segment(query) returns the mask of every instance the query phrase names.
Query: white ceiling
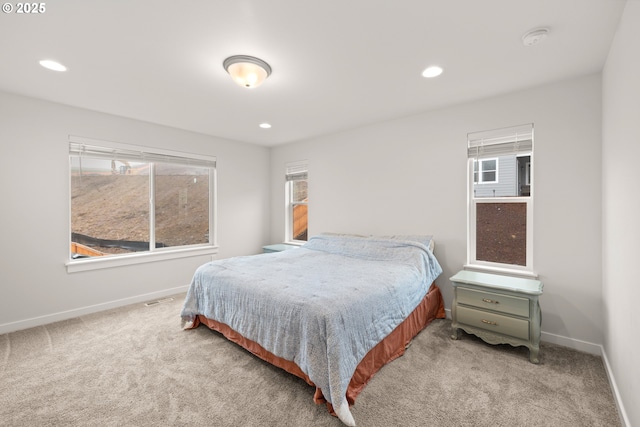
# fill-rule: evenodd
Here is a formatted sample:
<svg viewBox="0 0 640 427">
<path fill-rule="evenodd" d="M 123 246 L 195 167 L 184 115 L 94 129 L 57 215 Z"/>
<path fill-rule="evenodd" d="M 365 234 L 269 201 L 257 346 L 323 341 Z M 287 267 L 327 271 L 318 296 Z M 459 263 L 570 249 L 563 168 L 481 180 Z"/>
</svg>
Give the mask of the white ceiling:
<svg viewBox="0 0 640 427">
<path fill-rule="evenodd" d="M 46 11 L 39 15 L 0 14 L 0 90 L 250 143 L 273 146 L 550 82 L 601 71 L 625 3 L 622 0 L 189 0 L 46 0 Z M 235 85 L 221 65 L 226 57 L 237 54 L 256 56 L 270 63 L 273 73 L 261 87 L 248 90 Z M 520 39 L 526 31 L 542 26 L 550 28 L 550 37 L 534 47 L 524 47 Z M 37 63 L 42 59 L 54 59 L 69 67 L 65 74 L 46 70 Z M 432 80 L 421 77 L 422 70 L 432 63 L 444 67 L 444 74 Z M 266 121 L 274 126 L 266 131 L 257 126 Z"/>
</svg>

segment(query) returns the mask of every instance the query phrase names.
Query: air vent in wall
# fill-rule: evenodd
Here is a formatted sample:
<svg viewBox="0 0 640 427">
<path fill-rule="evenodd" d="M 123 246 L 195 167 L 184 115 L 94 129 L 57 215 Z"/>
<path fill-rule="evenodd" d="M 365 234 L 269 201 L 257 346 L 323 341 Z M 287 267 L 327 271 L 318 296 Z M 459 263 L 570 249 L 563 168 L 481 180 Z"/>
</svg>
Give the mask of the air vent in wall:
<svg viewBox="0 0 640 427">
<path fill-rule="evenodd" d="M 169 298 L 165 298 L 145 303 L 145 306 L 150 307 L 150 306 L 154 306 L 162 303 L 169 302 L 174 300 L 174 298 L 170 297 Z"/>
</svg>

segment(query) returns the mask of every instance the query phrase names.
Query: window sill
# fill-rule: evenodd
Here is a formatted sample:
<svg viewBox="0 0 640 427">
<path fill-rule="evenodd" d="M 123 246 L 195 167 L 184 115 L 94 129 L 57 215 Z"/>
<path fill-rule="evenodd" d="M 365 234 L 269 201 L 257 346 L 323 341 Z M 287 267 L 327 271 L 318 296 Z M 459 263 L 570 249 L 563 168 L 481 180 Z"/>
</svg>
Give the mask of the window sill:
<svg viewBox="0 0 640 427">
<path fill-rule="evenodd" d="M 77 260 L 70 260 L 66 262 L 67 273 L 71 273 L 124 266 L 134 265 L 190 257 L 206 255 L 214 255 L 218 253 L 218 246 L 199 246 L 195 247 L 178 249 L 170 249 L 153 252 L 148 252 L 132 254 L 125 256 L 109 256 L 88 258 Z"/>
<path fill-rule="evenodd" d="M 472 264 L 466 264 L 462 267 L 466 270 L 493 273 L 507 275 L 519 276 L 527 278 L 531 278 L 538 279 L 538 274 L 532 271 L 526 270 L 514 269 L 498 267 Z"/>
</svg>

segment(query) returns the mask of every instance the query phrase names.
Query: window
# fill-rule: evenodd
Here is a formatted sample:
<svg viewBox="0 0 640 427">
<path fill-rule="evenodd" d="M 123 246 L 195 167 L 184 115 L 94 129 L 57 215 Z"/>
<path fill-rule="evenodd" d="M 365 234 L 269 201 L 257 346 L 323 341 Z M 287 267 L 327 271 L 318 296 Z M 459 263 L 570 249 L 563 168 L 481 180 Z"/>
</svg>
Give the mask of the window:
<svg viewBox="0 0 640 427">
<path fill-rule="evenodd" d="M 308 169 L 306 162 L 287 163 L 285 176 L 286 178 L 286 186 L 285 190 L 287 207 L 286 212 L 286 224 L 285 228 L 286 232 L 285 241 L 290 242 L 303 242 L 307 241 L 308 235 Z"/>
<path fill-rule="evenodd" d="M 532 170 L 533 148 L 533 124 L 496 130 L 472 133 L 468 134 L 468 161 L 469 167 L 468 202 L 468 262 L 469 266 L 491 269 L 507 269 L 533 273 L 533 239 L 532 235 L 533 217 L 533 179 Z"/>
<path fill-rule="evenodd" d="M 493 158 L 491 159 L 480 159 L 474 160 L 474 183 L 494 183 L 498 181 L 498 158 Z"/>
<path fill-rule="evenodd" d="M 144 253 L 149 253 L 205 246 L 211 248 L 213 244 L 213 206 L 215 187 L 215 158 L 91 140 L 70 136 L 70 182 L 71 206 L 70 260 L 79 260 L 88 258 L 123 257 Z"/>
</svg>

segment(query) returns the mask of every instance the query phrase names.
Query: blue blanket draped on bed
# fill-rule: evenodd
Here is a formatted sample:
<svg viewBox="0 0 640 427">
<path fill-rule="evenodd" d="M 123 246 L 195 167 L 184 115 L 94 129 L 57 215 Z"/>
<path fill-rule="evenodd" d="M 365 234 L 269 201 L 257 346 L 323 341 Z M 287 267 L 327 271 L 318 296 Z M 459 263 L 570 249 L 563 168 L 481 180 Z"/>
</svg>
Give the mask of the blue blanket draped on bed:
<svg viewBox="0 0 640 427">
<path fill-rule="evenodd" d="M 256 342 L 276 356 L 295 362 L 332 404 L 339 418 L 347 425 L 355 425 L 346 400 L 346 390 L 357 365 L 372 348 L 398 326 L 419 304 L 442 269 L 429 249 L 419 242 L 393 239 L 327 235 L 314 236 L 301 248 L 276 253 L 232 258 L 207 263 L 196 270 L 181 315 L 187 321 L 192 321 L 198 313 L 227 325 L 245 337 Z"/>
</svg>

